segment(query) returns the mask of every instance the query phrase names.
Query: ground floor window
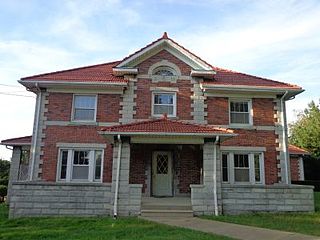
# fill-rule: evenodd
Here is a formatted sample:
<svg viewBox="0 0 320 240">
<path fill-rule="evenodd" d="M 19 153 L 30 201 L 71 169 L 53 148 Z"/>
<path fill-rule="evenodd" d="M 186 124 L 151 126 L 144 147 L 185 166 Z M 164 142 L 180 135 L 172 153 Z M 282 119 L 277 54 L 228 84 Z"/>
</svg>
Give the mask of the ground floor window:
<svg viewBox="0 0 320 240">
<path fill-rule="evenodd" d="M 101 182 L 102 177 L 103 163 L 103 149 L 60 149 L 59 153 L 59 157 L 57 177 L 57 180 L 71 182 L 69 181 L 92 182 Z"/>
<path fill-rule="evenodd" d="M 240 183 L 260 184 L 264 184 L 264 164 L 263 153 L 253 153 L 231 152 L 222 152 L 222 178 L 223 182 L 228 183 Z"/>
</svg>

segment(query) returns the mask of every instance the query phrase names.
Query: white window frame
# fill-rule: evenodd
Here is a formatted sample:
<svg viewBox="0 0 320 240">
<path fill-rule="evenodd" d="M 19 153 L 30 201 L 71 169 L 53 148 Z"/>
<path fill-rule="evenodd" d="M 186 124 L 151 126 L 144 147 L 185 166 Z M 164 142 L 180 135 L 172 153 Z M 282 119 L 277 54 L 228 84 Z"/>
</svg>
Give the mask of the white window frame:
<svg viewBox="0 0 320 240">
<path fill-rule="evenodd" d="M 56 181 L 59 182 L 69 182 L 86 183 L 90 182 L 95 183 L 101 183 L 103 182 L 103 178 L 104 156 L 104 149 L 94 148 L 95 149 L 89 148 L 59 148 L 58 151 L 58 160 L 56 176 Z M 74 150 L 75 151 L 89 151 L 89 163 L 88 168 L 89 166 L 88 179 L 86 180 L 82 180 L 72 179 Z M 98 180 L 95 179 L 95 169 L 96 165 L 95 162 L 95 152 L 97 151 L 101 151 L 101 166 L 100 179 Z M 66 173 L 66 177 L 67 178 L 63 179 L 60 178 L 61 174 L 62 156 L 62 151 L 66 151 L 68 152 L 67 165 Z"/>
<path fill-rule="evenodd" d="M 262 152 L 254 152 L 234 151 L 223 151 L 221 154 L 221 175 L 222 183 L 227 183 L 239 185 L 246 185 L 250 184 L 257 185 L 264 185 L 265 183 L 264 161 L 264 153 Z M 235 181 L 234 170 L 235 169 L 234 164 L 234 155 L 237 154 L 244 154 L 249 155 L 249 181 L 247 182 L 239 182 Z M 228 172 L 228 181 L 223 181 L 223 175 L 222 177 L 223 172 L 222 165 L 222 156 L 223 154 L 227 154 Z M 255 181 L 255 175 L 254 156 L 255 154 L 259 154 L 260 170 L 260 181 L 258 182 Z"/>
<path fill-rule="evenodd" d="M 73 94 L 72 105 L 71 121 L 76 122 L 96 122 L 97 111 L 98 101 L 98 94 Z M 95 97 L 95 104 L 94 119 L 92 120 L 79 120 L 74 118 L 75 116 L 75 97 L 77 96 L 84 96 Z"/>
<path fill-rule="evenodd" d="M 177 107 L 177 96 L 176 92 L 172 92 L 154 91 L 152 93 L 152 105 L 151 109 L 152 113 L 152 116 L 157 117 L 159 117 L 163 115 L 164 114 L 154 114 L 154 105 L 155 103 L 154 104 L 155 95 L 168 94 L 174 95 L 173 96 L 173 114 L 169 114 L 166 116 L 171 117 L 176 117 Z M 166 103 L 165 105 L 167 105 Z"/>
<path fill-rule="evenodd" d="M 234 127 L 251 126 L 253 125 L 253 112 L 252 103 L 252 99 L 248 99 L 234 98 L 229 98 L 228 104 L 229 118 L 229 125 Z M 239 123 L 232 123 L 231 120 L 231 102 L 246 102 L 248 103 L 249 119 L 249 123 L 243 123 L 245 124 Z"/>
</svg>

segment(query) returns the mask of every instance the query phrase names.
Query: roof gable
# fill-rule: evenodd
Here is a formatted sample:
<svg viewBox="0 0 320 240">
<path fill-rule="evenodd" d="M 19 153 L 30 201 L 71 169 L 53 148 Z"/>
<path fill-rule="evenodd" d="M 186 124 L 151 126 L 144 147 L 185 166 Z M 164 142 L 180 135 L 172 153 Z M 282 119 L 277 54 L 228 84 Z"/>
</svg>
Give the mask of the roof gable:
<svg viewBox="0 0 320 240">
<path fill-rule="evenodd" d="M 140 63 L 151 57 L 156 54 L 163 50 L 167 51 L 179 59 L 187 64 L 194 69 L 201 70 L 213 70 L 211 65 L 206 62 L 194 54 L 189 51 L 173 40 L 167 36 L 167 33 L 165 32 L 162 37 L 144 47 L 132 54 L 122 60 L 115 68 L 131 68 L 135 67 Z"/>
</svg>

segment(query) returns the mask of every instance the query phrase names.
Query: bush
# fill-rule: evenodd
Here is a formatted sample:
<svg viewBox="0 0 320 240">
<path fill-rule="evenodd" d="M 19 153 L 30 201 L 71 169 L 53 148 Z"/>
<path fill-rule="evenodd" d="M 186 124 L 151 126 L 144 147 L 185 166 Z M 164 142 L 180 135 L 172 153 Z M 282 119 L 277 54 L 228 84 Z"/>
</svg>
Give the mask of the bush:
<svg viewBox="0 0 320 240">
<path fill-rule="evenodd" d="M 8 186 L 8 181 L 10 180 L 6 179 L 0 179 L 0 185 Z"/>
<path fill-rule="evenodd" d="M 7 196 L 7 190 L 8 190 L 7 186 L 1 185 L 0 186 L 0 202 L 3 202 L 4 201 L 4 197 Z"/>
</svg>

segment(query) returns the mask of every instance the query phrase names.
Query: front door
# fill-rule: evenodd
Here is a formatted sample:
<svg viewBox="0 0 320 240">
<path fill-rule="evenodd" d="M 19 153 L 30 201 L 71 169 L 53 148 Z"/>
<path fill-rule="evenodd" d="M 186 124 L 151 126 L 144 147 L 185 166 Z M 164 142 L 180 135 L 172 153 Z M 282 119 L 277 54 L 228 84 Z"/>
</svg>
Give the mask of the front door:
<svg viewBox="0 0 320 240">
<path fill-rule="evenodd" d="M 171 152 L 165 151 L 157 151 L 153 153 L 152 166 L 152 190 L 153 196 L 172 196 L 172 159 Z"/>
</svg>

